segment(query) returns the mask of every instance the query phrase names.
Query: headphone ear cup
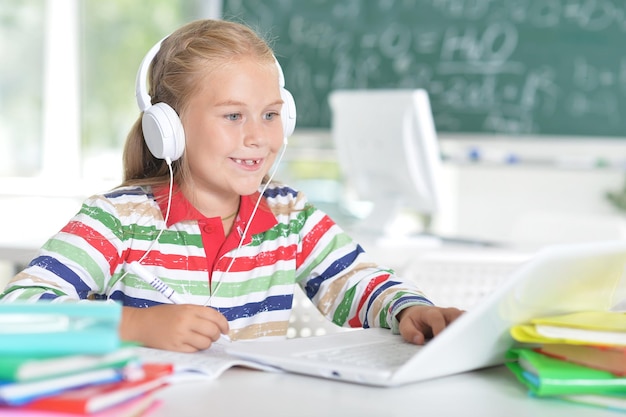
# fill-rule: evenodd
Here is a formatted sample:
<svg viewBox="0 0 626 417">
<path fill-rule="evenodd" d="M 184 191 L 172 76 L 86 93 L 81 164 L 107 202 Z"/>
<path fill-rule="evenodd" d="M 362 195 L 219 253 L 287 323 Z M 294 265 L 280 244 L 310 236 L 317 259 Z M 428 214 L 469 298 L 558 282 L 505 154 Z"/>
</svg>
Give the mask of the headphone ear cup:
<svg viewBox="0 0 626 417">
<path fill-rule="evenodd" d="M 181 120 L 173 108 L 167 104 L 162 102 L 151 106 L 145 110 L 142 119 L 142 128 L 145 141 L 150 151 L 154 157 L 161 159 L 165 159 L 169 158 L 172 162 L 178 159 L 183 155 L 185 140 L 185 135 Z"/>
<path fill-rule="evenodd" d="M 282 87 L 281 86 L 280 91 L 281 97 L 284 103 L 281 110 L 281 117 L 283 125 L 283 132 L 285 140 L 292 135 L 295 129 L 296 121 L 296 109 L 295 102 L 292 95 L 289 91 Z"/>
</svg>

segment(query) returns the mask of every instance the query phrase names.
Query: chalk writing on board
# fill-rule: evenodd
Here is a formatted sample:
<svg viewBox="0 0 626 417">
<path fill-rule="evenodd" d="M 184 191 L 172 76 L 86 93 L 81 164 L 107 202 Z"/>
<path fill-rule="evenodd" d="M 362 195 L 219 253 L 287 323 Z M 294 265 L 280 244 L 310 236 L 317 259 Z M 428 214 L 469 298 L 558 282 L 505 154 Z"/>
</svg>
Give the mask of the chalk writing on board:
<svg viewBox="0 0 626 417">
<path fill-rule="evenodd" d="M 626 55 L 624 49 L 626 34 L 626 2 L 615 0 L 356 0 L 266 1 L 228 0 L 224 6 L 224 16 L 241 20 L 275 37 L 274 49 L 285 72 L 287 85 L 295 97 L 298 107 L 298 127 L 329 127 L 330 119 L 327 97 L 330 90 L 344 88 L 424 88 L 429 92 L 438 131 L 518 133 L 571 134 L 626 137 Z"/>
</svg>

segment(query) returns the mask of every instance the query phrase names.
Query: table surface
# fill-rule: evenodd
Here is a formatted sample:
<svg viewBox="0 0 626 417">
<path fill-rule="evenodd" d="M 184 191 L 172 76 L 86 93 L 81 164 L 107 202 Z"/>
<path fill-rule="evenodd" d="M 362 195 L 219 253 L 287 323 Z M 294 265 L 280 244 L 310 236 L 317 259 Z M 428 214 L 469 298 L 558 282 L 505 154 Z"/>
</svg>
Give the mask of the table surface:
<svg viewBox="0 0 626 417">
<path fill-rule="evenodd" d="M 240 368 L 229 369 L 215 381 L 202 381 L 182 382 L 158 391 L 157 396 L 164 402 L 152 417 L 261 416 L 316 416 L 360 416 L 462 416 L 501 417 L 530 416 L 535 417 L 565 415 L 569 417 L 588 416 L 600 417 L 620 415 L 613 411 L 555 400 L 532 398 L 505 366 L 500 366 L 482 370 L 391 388 L 372 387 L 292 374 L 270 373 Z"/>
</svg>

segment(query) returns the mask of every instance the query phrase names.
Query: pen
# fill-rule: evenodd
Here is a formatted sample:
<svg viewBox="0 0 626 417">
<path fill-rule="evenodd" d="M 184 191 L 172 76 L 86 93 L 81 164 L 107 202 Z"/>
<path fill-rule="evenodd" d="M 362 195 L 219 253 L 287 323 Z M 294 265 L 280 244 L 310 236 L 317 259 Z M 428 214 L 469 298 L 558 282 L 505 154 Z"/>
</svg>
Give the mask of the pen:
<svg viewBox="0 0 626 417">
<path fill-rule="evenodd" d="M 185 304 L 185 300 L 179 295 L 170 287 L 155 276 L 150 274 L 139 262 L 133 262 L 129 264 L 129 269 L 143 280 L 150 285 L 173 303 L 176 304 Z"/>
<path fill-rule="evenodd" d="M 185 304 L 185 300 L 170 287 L 155 276 L 150 274 L 140 263 L 135 261 L 129 264 L 129 269 L 143 280 L 149 284 L 167 298 L 174 304 Z M 232 342 L 227 334 L 222 334 L 218 341 L 227 342 Z"/>
</svg>

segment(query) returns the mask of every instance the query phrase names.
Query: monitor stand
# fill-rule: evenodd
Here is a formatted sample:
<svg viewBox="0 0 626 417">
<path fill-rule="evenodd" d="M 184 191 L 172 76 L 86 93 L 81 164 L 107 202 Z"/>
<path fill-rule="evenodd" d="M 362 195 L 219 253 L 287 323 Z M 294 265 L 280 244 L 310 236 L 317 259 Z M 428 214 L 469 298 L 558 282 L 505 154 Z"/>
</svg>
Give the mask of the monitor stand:
<svg viewBox="0 0 626 417">
<path fill-rule="evenodd" d="M 374 202 L 371 211 L 363 218 L 357 221 L 349 228 L 349 232 L 354 236 L 357 241 L 363 240 L 378 245 L 402 245 L 434 247 L 441 245 L 441 239 L 430 232 L 431 222 L 431 216 L 405 210 L 401 201 L 389 198 L 381 202 Z"/>
</svg>

